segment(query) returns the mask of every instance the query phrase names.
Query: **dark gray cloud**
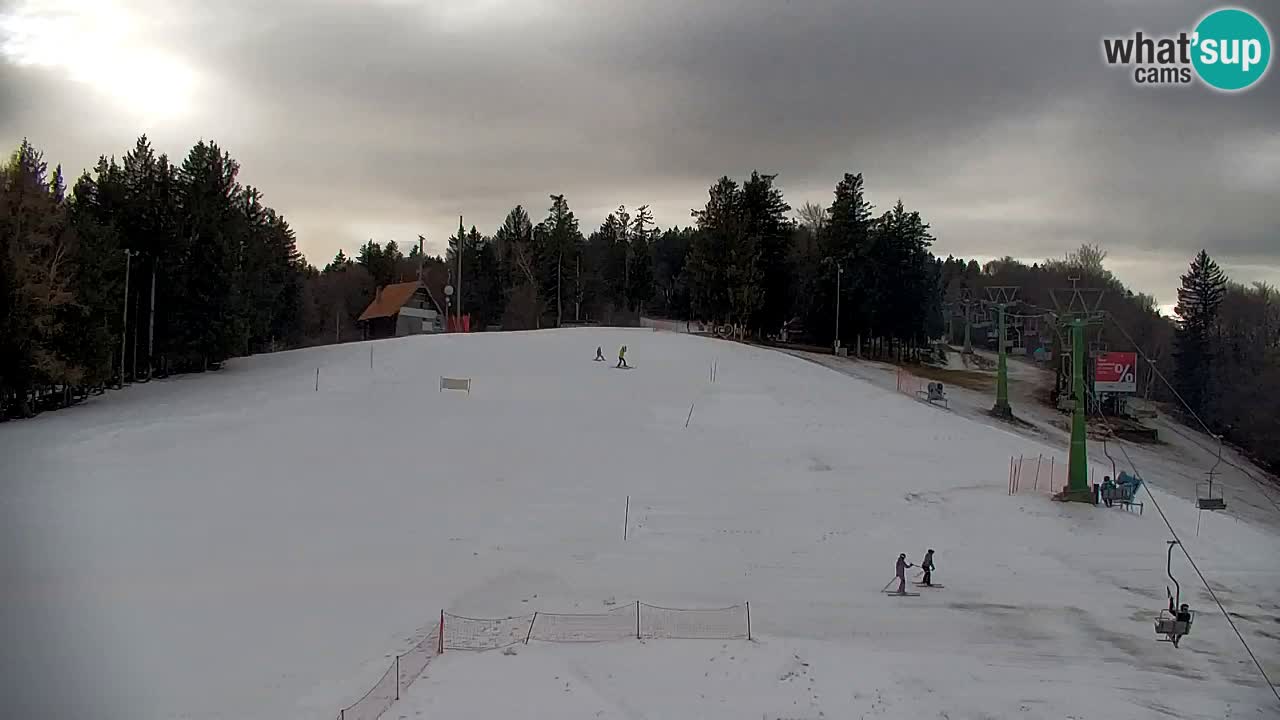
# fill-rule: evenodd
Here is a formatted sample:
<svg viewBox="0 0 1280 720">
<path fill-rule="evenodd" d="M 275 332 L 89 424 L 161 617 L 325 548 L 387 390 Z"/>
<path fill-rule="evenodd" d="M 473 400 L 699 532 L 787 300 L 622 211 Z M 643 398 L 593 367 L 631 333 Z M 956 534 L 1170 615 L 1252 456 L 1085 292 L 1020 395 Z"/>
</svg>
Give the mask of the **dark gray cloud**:
<svg viewBox="0 0 1280 720">
<path fill-rule="evenodd" d="M 183 112 L 142 111 L 165 103 L 73 79 L 68 67 L 1 66 L 0 104 L 0 141 L 10 143 L 25 134 L 72 168 L 91 164 L 98 153 L 123 152 L 143 129 L 164 149 L 179 155 L 198 137 L 217 139 L 242 161 L 244 177 L 297 226 L 304 250 L 317 262 L 368 237 L 409 241 L 422 231 L 439 248 L 459 215 L 489 232 L 516 202 L 541 214 L 550 192 L 564 192 L 587 227 L 618 203 L 653 205 L 661 224 L 685 224 L 715 176 L 776 171 L 791 203 L 826 201 L 841 172 L 864 172 L 872 200 L 883 208 L 900 197 L 933 222 L 942 254 L 1039 258 L 1060 255 L 1083 241 L 1109 248 L 1118 273 L 1167 302 L 1189 255 L 1206 246 L 1242 279 L 1280 280 L 1280 129 L 1280 84 L 1274 73 L 1248 94 L 1220 95 L 1203 88 L 1135 88 L 1127 71 L 1102 65 L 1100 38 L 1141 29 L 1160 34 L 1187 28 L 1214 4 L 1201 2 L 1029 3 L 1017 0 L 859 2 L 750 0 L 728 3 L 484 0 L 208 3 L 191 0 L 116 0 L 154 61 L 135 71 L 144 85 L 155 66 L 190 79 L 190 93 L 176 95 Z M 1264 2 L 1243 2 L 1276 26 Z M 43 3 L 20 0 L 15 7 L 39 10 Z"/>
</svg>

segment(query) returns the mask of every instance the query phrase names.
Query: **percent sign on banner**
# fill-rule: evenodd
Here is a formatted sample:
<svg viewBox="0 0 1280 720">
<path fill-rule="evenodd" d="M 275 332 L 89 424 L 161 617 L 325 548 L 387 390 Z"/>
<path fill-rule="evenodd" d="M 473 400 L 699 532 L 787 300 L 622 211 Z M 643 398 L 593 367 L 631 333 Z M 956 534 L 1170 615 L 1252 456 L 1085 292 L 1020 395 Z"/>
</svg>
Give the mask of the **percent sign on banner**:
<svg viewBox="0 0 1280 720">
<path fill-rule="evenodd" d="M 1136 374 L 1137 357 L 1135 352 L 1100 352 L 1097 356 L 1095 367 L 1095 392 L 1137 392 Z"/>
</svg>

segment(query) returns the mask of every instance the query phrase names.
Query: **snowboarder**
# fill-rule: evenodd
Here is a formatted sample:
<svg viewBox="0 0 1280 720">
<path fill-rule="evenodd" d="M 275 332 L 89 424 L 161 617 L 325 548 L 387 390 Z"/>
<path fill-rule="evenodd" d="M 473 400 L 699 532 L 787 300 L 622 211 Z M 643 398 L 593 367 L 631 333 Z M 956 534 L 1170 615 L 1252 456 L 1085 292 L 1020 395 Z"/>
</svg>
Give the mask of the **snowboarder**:
<svg viewBox="0 0 1280 720">
<path fill-rule="evenodd" d="M 626 362 L 625 357 L 627 350 L 627 345 L 622 345 L 619 351 L 617 368 L 625 368 L 629 367 Z"/>
<path fill-rule="evenodd" d="M 905 583 L 905 570 L 915 566 L 906 561 L 906 553 L 901 553 L 896 564 L 896 578 L 899 582 L 897 594 L 906 594 Z"/>
<path fill-rule="evenodd" d="M 930 587 L 932 586 L 931 579 L 931 574 L 934 568 L 934 564 L 933 560 L 934 550 L 929 548 L 920 567 L 924 570 L 923 581 L 923 585 Z"/>
<path fill-rule="evenodd" d="M 596 356 L 594 359 L 596 361 L 605 361 L 606 359 L 602 351 L 602 347 L 598 345 Z"/>
</svg>

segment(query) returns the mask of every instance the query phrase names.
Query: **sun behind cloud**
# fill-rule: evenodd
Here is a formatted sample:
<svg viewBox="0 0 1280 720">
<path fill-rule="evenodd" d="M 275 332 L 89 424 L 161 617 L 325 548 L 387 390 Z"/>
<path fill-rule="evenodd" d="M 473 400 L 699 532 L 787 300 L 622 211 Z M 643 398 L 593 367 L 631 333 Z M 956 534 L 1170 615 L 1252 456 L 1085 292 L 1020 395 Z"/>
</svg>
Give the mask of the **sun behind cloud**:
<svg viewBox="0 0 1280 720">
<path fill-rule="evenodd" d="M 192 112 L 199 76 L 195 69 L 174 54 L 154 44 L 153 40 L 162 36 L 156 22 L 114 0 L 95 0 L 87 3 L 64 0 L 24 0 L 13 10 L 0 16 L 0 54 L 6 61 L 18 66 L 45 68 L 91 88 L 104 96 L 123 113 L 136 116 L 146 124 L 175 120 Z"/>
</svg>

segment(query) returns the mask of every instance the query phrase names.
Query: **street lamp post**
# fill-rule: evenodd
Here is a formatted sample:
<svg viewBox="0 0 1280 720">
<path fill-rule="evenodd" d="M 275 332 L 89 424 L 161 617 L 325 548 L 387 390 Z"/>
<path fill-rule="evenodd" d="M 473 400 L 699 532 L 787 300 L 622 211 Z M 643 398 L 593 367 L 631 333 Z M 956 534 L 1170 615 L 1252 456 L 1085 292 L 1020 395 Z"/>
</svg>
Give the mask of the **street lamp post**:
<svg viewBox="0 0 1280 720">
<path fill-rule="evenodd" d="M 843 270 L 841 265 L 837 264 L 836 310 L 835 317 L 835 330 L 834 353 L 838 355 L 841 346 L 840 337 L 840 310 L 841 288 L 841 278 Z"/>
<path fill-rule="evenodd" d="M 126 270 L 124 290 L 122 321 L 121 350 L 121 356 L 119 382 L 119 387 L 123 389 L 125 374 L 125 366 L 127 343 L 128 321 L 128 300 L 131 262 L 131 258 L 135 253 L 129 249 L 125 249 L 124 252 L 126 256 Z"/>
</svg>

